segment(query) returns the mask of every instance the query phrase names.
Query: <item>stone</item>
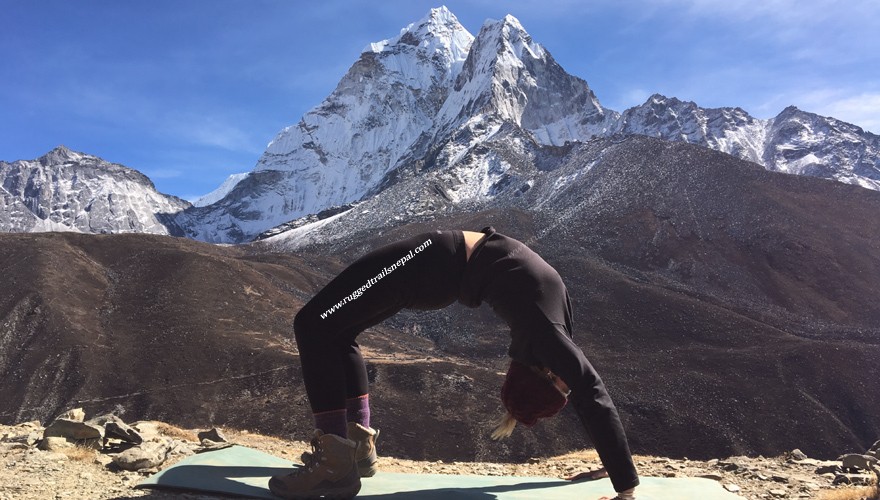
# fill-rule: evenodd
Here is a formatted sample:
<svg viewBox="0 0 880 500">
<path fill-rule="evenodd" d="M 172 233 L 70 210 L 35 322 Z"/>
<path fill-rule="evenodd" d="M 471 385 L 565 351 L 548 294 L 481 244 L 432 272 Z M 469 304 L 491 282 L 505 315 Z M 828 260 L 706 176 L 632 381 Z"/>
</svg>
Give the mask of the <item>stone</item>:
<svg viewBox="0 0 880 500">
<path fill-rule="evenodd" d="M 797 449 L 795 449 L 790 452 L 789 457 L 793 460 L 804 460 L 808 458 L 806 454 L 804 454 L 801 450 Z"/>
<path fill-rule="evenodd" d="M 779 474 L 775 474 L 772 476 L 772 480 L 776 482 L 784 483 L 788 483 L 789 482 L 789 478 L 790 477 Z"/>
<path fill-rule="evenodd" d="M 841 465 L 837 462 L 828 462 L 821 464 L 816 468 L 814 472 L 819 475 L 832 474 L 836 474 L 839 470 Z"/>
<path fill-rule="evenodd" d="M 740 487 L 734 484 L 726 484 L 722 486 L 728 491 L 732 493 L 736 493 L 740 491 L 741 489 Z"/>
<path fill-rule="evenodd" d="M 831 484 L 836 485 L 843 484 L 860 486 L 862 485 L 869 486 L 874 484 L 875 476 L 872 474 L 853 474 L 843 473 L 837 475 Z"/>
<path fill-rule="evenodd" d="M 156 442 L 148 442 L 131 448 L 120 453 L 113 457 L 113 463 L 122 469 L 130 471 L 137 471 L 157 467 L 165 461 L 170 447 L 166 443 Z"/>
<path fill-rule="evenodd" d="M 103 426 L 105 433 L 105 438 L 116 438 L 128 443 L 139 444 L 144 442 L 143 437 L 133 428 L 129 426 L 117 416 L 110 414 L 106 414 L 89 420 L 88 423 L 99 426 Z"/>
<path fill-rule="evenodd" d="M 34 420 L 35 421 L 30 421 L 21 423 L 16 425 L 16 427 L 20 428 L 37 429 L 43 429 L 42 425 L 40 421 Z"/>
<path fill-rule="evenodd" d="M 723 476 L 722 476 L 718 474 L 709 473 L 705 474 L 701 474 L 697 476 L 695 477 L 697 477 L 719 481 L 723 480 Z"/>
<path fill-rule="evenodd" d="M 228 441 L 221 431 L 217 428 L 213 428 L 208 431 L 198 432 L 197 436 L 200 441 L 208 440 L 217 443 L 224 443 L 228 442 Z"/>
<path fill-rule="evenodd" d="M 726 471 L 737 471 L 745 468 L 739 464 L 735 462 L 719 461 L 718 464 L 719 467 Z"/>
<path fill-rule="evenodd" d="M 207 439 L 203 439 L 199 448 L 195 450 L 195 453 L 200 453 L 219 450 L 227 448 L 234 446 L 234 443 L 222 442 L 215 442 Z"/>
<path fill-rule="evenodd" d="M 782 498 L 788 496 L 788 494 L 785 490 L 773 489 L 768 492 L 772 495 L 772 496 L 778 498 Z"/>
<path fill-rule="evenodd" d="M 58 451 L 73 448 L 75 444 L 62 437 L 46 437 L 38 444 L 38 449 L 45 451 Z"/>
<path fill-rule="evenodd" d="M 875 457 L 867 455 L 855 454 L 847 454 L 840 457 L 843 469 L 850 469 L 873 470 L 877 467 L 879 460 Z"/>
<path fill-rule="evenodd" d="M 81 408 L 76 408 L 67 411 L 57 418 L 79 422 L 83 422 L 85 418 L 85 411 Z"/>
<path fill-rule="evenodd" d="M 866 454 L 879 458 L 880 458 L 880 440 L 878 440 L 870 447 Z"/>
<path fill-rule="evenodd" d="M 40 442 L 42 438 L 41 434 L 35 431 L 33 431 L 26 434 L 7 434 L 1 441 L 18 444 L 24 445 L 26 447 L 31 447 Z"/>
<path fill-rule="evenodd" d="M 149 421 L 139 421 L 130 425 L 137 431 L 144 441 L 151 441 L 160 436 L 159 427 L 155 422 Z"/>
<path fill-rule="evenodd" d="M 76 441 L 81 440 L 100 439 L 104 439 L 104 431 L 103 427 L 83 422 L 61 418 L 54 420 L 45 430 L 42 437 L 62 437 Z"/>
</svg>

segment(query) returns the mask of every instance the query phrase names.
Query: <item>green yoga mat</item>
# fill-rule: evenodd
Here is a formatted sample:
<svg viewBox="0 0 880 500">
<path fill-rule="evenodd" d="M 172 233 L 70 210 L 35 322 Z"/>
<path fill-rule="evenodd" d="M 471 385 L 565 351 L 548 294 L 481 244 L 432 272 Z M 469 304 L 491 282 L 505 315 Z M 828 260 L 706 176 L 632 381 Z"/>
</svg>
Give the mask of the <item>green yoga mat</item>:
<svg viewBox="0 0 880 500">
<path fill-rule="evenodd" d="M 358 499 L 441 500 L 455 499 L 476 500 L 596 499 L 604 495 L 612 496 L 613 489 L 608 479 L 574 482 L 549 478 L 501 476 L 456 476 L 452 475 L 388 473 L 380 472 L 375 477 L 363 479 Z M 141 482 L 138 488 L 163 488 L 255 498 L 275 498 L 268 489 L 268 481 L 271 476 L 290 472 L 293 466 L 291 461 L 242 446 L 233 447 L 191 456 Z M 642 477 L 638 492 L 638 500 L 728 500 L 741 498 L 725 490 L 714 480 L 695 478 L 664 478 Z"/>
</svg>

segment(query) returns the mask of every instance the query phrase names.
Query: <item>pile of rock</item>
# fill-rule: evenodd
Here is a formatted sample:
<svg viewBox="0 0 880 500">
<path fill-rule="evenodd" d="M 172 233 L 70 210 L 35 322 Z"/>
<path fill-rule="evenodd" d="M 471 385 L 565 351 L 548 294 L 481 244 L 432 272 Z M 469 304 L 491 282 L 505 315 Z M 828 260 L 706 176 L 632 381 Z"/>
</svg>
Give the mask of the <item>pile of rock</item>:
<svg viewBox="0 0 880 500">
<path fill-rule="evenodd" d="M 863 454 L 847 454 L 840 457 L 842 471 L 835 477 L 834 484 L 862 484 L 871 485 L 880 475 L 880 440 L 878 440 Z"/>
<path fill-rule="evenodd" d="M 710 460 L 705 464 L 717 471 L 709 474 L 689 474 L 719 480 L 727 490 L 750 498 L 815 498 L 816 493 L 821 490 L 847 486 L 868 486 L 876 484 L 878 475 L 877 464 L 877 452 L 880 445 L 880 440 L 864 454 L 846 454 L 835 460 L 819 460 L 808 457 L 797 449 L 777 458 L 767 458 L 733 457 L 721 460 Z"/>
<path fill-rule="evenodd" d="M 196 453 L 232 446 L 218 429 L 212 429 L 198 434 L 199 443 L 186 440 L 174 439 L 162 435 L 156 422 L 136 422 L 129 425 L 116 415 L 106 414 L 86 420 L 84 410 L 77 408 L 66 412 L 43 428 L 39 422 L 29 422 L 16 426 L 14 432 L 7 432 L 0 437 L 0 441 L 24 448 L 35 447 L 40 450 L 52 452 L 62 452 L 76 448 L 93 449 L 100 453 L 99 461 L 114 465 L 120 470 L 152 473 L 170 458 L 190 455 Z"/>
</svg>

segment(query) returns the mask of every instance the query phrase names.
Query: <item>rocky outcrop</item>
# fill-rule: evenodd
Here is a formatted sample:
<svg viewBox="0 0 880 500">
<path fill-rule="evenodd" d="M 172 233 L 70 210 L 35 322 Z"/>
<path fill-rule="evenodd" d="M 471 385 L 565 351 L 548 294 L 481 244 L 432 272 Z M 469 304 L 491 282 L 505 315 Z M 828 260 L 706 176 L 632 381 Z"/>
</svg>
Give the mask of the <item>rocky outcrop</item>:
<svg viewBox="0 0 880 500">
<path fill-rule="evenodd" d="M 173 221 L 173 215 L 189 207 L 189 203 L 176 197 L 159 193 L 151 181 L 140 172 L 87 154 L 74 152 L 62 145 L 36 160 L 0 161 L 0 232 L 19 232 L 68 231 L 90 233 L 145 233 L 169 235 L 182 235 L 182 231 Z"/>
<path fill-rule="evenodd" d="M 164 464 L 167 459 L 176 456 L 183 456 L 232 446 L 218 427 L 198 433 L 201 443 L 161 435 L 155 422 L 138 422 L 128 425 L 118 416 L 110 414 L 98 416 L 84 422 L 84 412 L 80 407 L 64 413 L 43 428 L 36 422 L 23 423 L 12 427 L 0 435 L 0 443 L 26 449 L 34 448 L 42 451 L 63 453 L 76 449 L 94 449 L 108 458 L 119 470 L 134 471 L 153 471 Z M 165 428 L 170 426 L 160 423 Z"/>
</svg>

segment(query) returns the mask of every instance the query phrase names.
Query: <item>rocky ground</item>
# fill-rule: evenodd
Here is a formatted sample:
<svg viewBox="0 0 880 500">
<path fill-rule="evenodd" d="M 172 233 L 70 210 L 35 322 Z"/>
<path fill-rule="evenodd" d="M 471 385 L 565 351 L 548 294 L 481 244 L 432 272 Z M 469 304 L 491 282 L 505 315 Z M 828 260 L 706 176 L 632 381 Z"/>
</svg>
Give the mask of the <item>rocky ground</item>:
<svg viewBox="0 0 880 500">
<path fill-rule="evenodd" d="M 63 499 L 124 499 L 146 497 L 158 499 L 215 499 L 215 496 L 133 489 L 144 478 L 192 454 L 211 447 L 224 446 L 224 441 L 254 448 L 296 461 L 309 444 L 244 431 L 224 430 L 218 435 L 196 430 L 185 430 L 159 422 L 139 422 L 128 426 L 119 420 L 93 419 L 82 424 L 82 415 L 74 415 L 61 426 L 54 423 L 47 429 L 35 422 L 0 427 L 0 500 Z M 796 450 L 779 457 L 733 457 L 703 461 L 642 456 L 635 456 L 640 475 L 666 477 L 704 477 L 716 480 L 726 489 L 748 499 L 811 498 L 834 500 L 879 499 L 875 476 L 865 471 L 859 475 L 854 468 L 845 472 L 841 461 L 820 461 L 811 459 Z M 558 456 L 533 458 L 524 463 L 430 462 L 416 461 L 386 456 L 381 457 L 381 470 L 394 472 L 565 477 L 599 468 L 599 461 L 593 450 Z M 104 435 L 100 439 L 88 438 L 76 440 L 58 434 L 76 434 L 81 437 L 93 430 Z M 135 446 L 127 441 L 142 441 Z M 854 486 L 861 481 L 868 486 Z"/>
</svg>

